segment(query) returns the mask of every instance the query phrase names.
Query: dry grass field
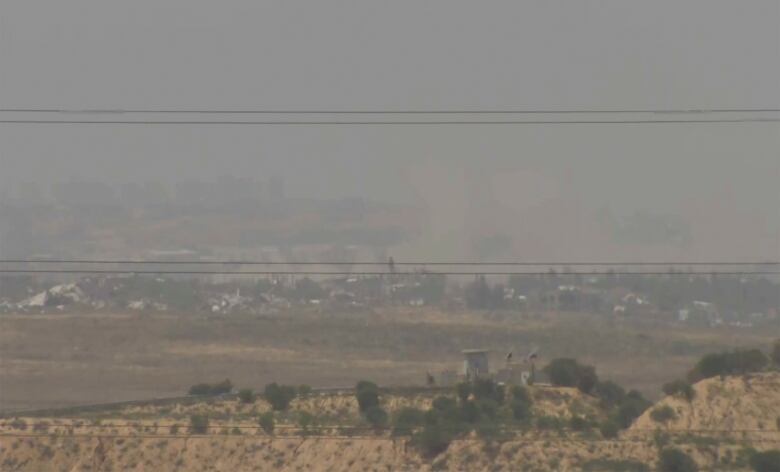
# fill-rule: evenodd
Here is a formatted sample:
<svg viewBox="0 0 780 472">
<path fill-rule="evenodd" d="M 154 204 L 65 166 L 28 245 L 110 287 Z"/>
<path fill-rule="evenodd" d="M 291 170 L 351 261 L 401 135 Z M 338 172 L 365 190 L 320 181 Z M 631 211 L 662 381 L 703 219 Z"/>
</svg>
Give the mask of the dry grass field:
<svg viewBox="0 0 780 472">
<path fill-rule="evenodd" d="M 275 316 L 237 315 L 227 316 L 124 314 L 3 315 L 0 319 L 0 410 L 30 409 L 181 395 L 193 384 L 230 378 L 236 386 L 259 389 L 271 381 L 320 387 L 353 385 L 359 379 L 370 379 L 382 385 L 421 385 L 427 373 L 460 368 L 462 349 L 479 347 L 493 350 L 492 367 L 498 368 L 509 350 L 519 355 L 532 346 L 541 347 L 541 364 L 554 357 L 574 357 L 597 366 L 599 376 L 642 391 L 651 398 L 658 398 L 661 384 L 682 374 L 704 353 L 740 346 L 767 346 L 777 334 L 748 329 L 686 327 L 640 319 L 617 319 L 594 315 L 562 313 L 550 314 L 443 312 L 428 308 L 402 308 L 331 313 L 322 310 L 301 308 Z"/>
</svg>

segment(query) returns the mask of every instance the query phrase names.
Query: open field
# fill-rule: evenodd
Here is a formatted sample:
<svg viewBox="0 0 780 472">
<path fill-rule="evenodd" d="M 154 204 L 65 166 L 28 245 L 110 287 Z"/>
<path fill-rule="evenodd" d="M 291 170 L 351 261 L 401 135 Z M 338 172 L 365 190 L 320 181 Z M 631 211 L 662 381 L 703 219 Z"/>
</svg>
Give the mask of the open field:
<svg viewBox="0 0 780 472">
<path fill-rule="evenodd" d="M 385 385 L 420 385 L 428 372 L 460 368 L 460 349 L 479 347 L 493 349 L 492 368 L 499 367 L 506 352 L 512 350 L 519 356 L 532 346 L 541 346 L 541 364 L 554 357 L 574 357 L 597 366 L 600 378 L 612 379 L 629 388 L 638 388 L 651 398 L 658 398 L 660 385 L 682 374 L 704 353 L 740 346 L 767 346 L 777 334 L 748 329 L 683 327 L 665 323 L 578 314 L 527 314 L 504 312 L 441 312 L 429 308 L 329 313 L 307 308 L 276 316 L 221 316 L 114 314 L 67 315 L 5 315 L 0 318 L 0 410 L 40 408 L 183 395 L 192 384 L 230 378 L 236 386 L 259 389 L 271 381 L 318 386 L 350 386 L 364 377 Z"/>
</svg>

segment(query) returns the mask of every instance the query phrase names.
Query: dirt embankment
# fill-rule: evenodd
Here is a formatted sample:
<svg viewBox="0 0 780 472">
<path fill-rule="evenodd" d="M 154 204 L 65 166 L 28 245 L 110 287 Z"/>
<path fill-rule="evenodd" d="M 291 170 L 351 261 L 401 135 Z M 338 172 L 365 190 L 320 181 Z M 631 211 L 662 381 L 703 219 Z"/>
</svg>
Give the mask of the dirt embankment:
<svg viewBox="0 0 780 472">
<path fill-rule="evenodd" d="M 335 429 L 332 433 L 301 436 L 296 431 L 279 429 L 274 437 L 257 428 L 257 414 L 268 409 L 262 400 L 247 406 L 234 401 L 159 408 L 130 408 L 101 419 L 28 418 L 5 422 L 0 428 L 0 468 L 4 471 L 184 471 L 342 471 L 390 471 L 473 470 L 480 471 L 519 470 L 554 471 L 605 470 L 586 466 L 626 460 L 653 466 L 660 448 L 672 444 L 692 455 L 703 468 L 718 466 L 727 470 L 747 470 L 740 458 L 748 446 L 760 450 L 780 447 L 780 425 L 775 422 L 780 415 L 780 373 L 703 380 L 695 386 L 696 396 L 691 402 L 673 397 L 663 399 L 617 438 L 605 440 L 597 432 L 531 431 L 501 442 L 486 442 L 473 435 L 452 442 L 447 450 L 435 458 L 422 457 L 405 437 L 391 437 L 389 433 L 358 433 Z M 566 418 L 574 414 L 597 415 L 597 401 L 572 389 L 533 387 L 535 414 Z M 346 395 L 315 395 L 294 402 L 288 421 L 301 411 L 317 412 L 337 421 L 355 420 L 358 409 L 353 397 Z M 432 395 L 385 396 L 384 405 L 390 411 L 406 406 L 428 407 Z M 186 429 L 189 414 L 208 413 L 212 419 L 208 435 L 190 435 Z M 666 406 L 674 409 L 676 418 L 660 422 L 652 417 L 651 410 Z"/>
<path fill-rule="evenodd" d="M 764 435 L 778 432 L 780 417 L 780 373 L 761 373 L 740 376 L 706 379 L 694 385 L 695 396 L 690 402 L 683 398 L 675 396 L 666 397 L 638 418 L 632 426 L 632 431 L 660 428 L 669 431 L 691 430 L 712 432 L 721 431 L 737 431 Z M 669 406 L 674 412 L 674 418 L 660 423 L 652 418 L 652 411 Z"/>
</svg>

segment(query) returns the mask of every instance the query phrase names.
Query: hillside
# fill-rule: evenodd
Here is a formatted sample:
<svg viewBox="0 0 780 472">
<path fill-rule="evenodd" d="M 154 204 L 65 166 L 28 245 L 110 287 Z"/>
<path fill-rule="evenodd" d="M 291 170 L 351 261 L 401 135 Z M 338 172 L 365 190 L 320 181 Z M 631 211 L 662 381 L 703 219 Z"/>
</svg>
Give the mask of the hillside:
<svg viewBox="0 0 780 472">
<path fill-rule="evenodd" d="M 664 429 L 675 446 L 691 454 L 702 467 L 720 465 L 729 470 L 744 470 L 744 448 L 768 449 L 774 444 L 766 439 L 780 441 L 776 419 L 780 414 L 780 373 L 703 380 L 695 386 L 696 396 L 691 403 L 675 398 L 665 398 L 638 418 L 631 428 L 614 439 L 603 439 L 596 430 L 575 431 L 564 428 L 518 430 L 500 440 L 486 441 L 473 433 L 452 442 L 446 451 L 434 457 L 423 457 L 405 436 L 394 436 L 387 430 L 372 430 L 360 425 L 358 406 L 352 394 L 313 394 L 294 400 L 288 413 L 279 416 L 275 434 L 266 434 L 258 425 L 256 418 L 270 407 L 264 400 L 245 405 L 233 399 L 197 402 L 187 405 L 133 407 L 76 418 L 19 418 L 0 421 L 0 463 L 3 471 L 109 471 L 114 470 L 205 471 L 264 470 L 309 471 L 346 470 L 350 471 L 441 470 L 534 470 L 538 471 L 619 470 L 620 464 L 653 464 L 662 445 L 657 430 Z M 532 387 L 534 415 L 565 420 L 574 414 L 597 418 L 602 415 L 596 399 L 570 388 Z M 382 406 L 391 412 L 407 406 L 427 408 L 438 393 L 425 391 L 383 395 Z M 205 414 L 212 418 L 207 434 L 192 435 L 186 429 L 191 414 Z M 650 411 L 663 406 L 674 408 L 678 417 L 664 426 L 652 419 Z M 306 432 L 295 420 L 304 411 L 318 416 Z M 745 435 L 739 430 L 764 430 Z"/>
<path fill-rule="evenodd" d="M 663 399 L 637 419 L 631 428 L 632 432 L 660 428 L 671 432 L 678 431 L 693 430 L 713 432 L 728 431 L 740 431 L 757 434 L 770 434 L 774 432 L 780 438 L 780 374 L 774 373 L 759 373 L 740 376 L 718 377 L 703 380 L 694 385 L 695 396 L 691 402 L 676 396 L 670 396 Z M 673 419 L 662 422 L 662 426 L 652 418 L 652 410 L 669 406 L 675 413 Z"/>
</svg>

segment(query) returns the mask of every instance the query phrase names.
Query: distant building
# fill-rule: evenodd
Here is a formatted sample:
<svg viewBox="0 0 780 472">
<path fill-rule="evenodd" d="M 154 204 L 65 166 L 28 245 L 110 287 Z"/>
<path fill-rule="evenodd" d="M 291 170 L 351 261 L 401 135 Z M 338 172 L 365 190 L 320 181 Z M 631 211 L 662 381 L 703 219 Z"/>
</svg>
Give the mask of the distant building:
<svg viewBox="0 0 780 472">
<path fill-rule="evenodd" d="M 461 351 L 465 357 L 464 362 L 464 369 L 463 373 L 467 379 L 471 379 L 483 377 L 487 377 L 489 375 L 488 350 L 482 349 L 469 349 Z"/>
</svg>

